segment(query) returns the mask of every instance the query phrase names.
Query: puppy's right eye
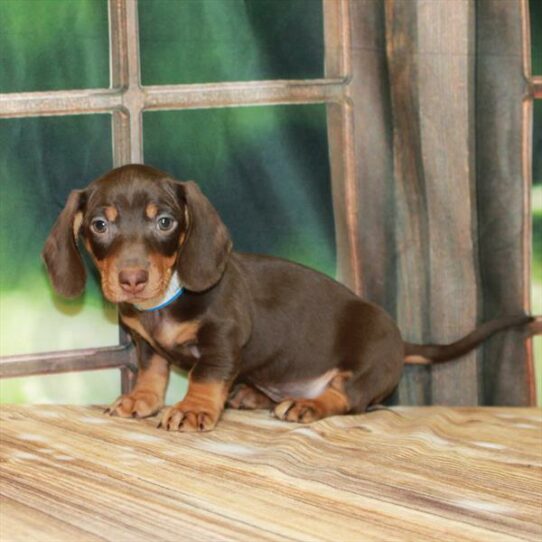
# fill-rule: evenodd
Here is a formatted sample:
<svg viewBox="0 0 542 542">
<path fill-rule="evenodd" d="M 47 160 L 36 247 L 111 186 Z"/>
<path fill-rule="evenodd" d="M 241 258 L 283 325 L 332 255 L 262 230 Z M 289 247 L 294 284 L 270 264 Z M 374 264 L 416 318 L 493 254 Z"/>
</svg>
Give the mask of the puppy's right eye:
<svg viewBox="0 0 542 542">
<path fill-rule="evenodd" d="M 172 230 L 175 227 L 176 223 L 175 219 L 168 215 L 164 214 L 164 215 L 159 216 L 157 222 L 158 229 L 163 232 L 167 232 Z"/>
<path fill-rule="evenodd" d="M 102 234 L 106 233 L 108 228 L 108 224 L 107 221 L 101 218 L 96 218 L 98 219 L 94 219 L 91 223 L 91 229 L 94 233 L 99 235 Z"/>
</svg>

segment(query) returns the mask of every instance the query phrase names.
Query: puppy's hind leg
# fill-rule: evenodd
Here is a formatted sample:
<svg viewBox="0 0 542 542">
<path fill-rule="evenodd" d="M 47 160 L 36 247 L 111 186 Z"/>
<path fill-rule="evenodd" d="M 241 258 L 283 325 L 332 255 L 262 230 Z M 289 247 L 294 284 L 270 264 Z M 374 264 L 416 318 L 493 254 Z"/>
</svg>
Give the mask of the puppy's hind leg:
<svg viewBox="0 0 542 542">
<path fill-rule="evenodd" d="M 402 344 L 399 336 L 399 341 L 392 338 L 380 341 L 364 351 L 360 359 L 360 365 L 345 385 L 345 392 L 350 401 L 350 413 L 361 413 L 366 412 L 369 406 L 380 403 L 390 396 L 396 388 L 401 376 L 404 363 Z"/>
<path fill-rule="evenodd" d="M 350 413 L 364 413 L 370 405 L 381 402 L 389 396 L 398 385 L 402 373 L 404 362 L 404 345 L 400 332 L 392 318 L 382 309 L 374 305 L 359 302 L 350 306 L 345 318 L 349 325 L 343 327 L 348 333 L 343 332 L 341 339 L 345 347 L 342 358 L 344 369 L 352 371 L 352 377 L 345 382 L 345 393 L 350 402 Z"/>
<path fill-rule="evenodd" d="M 403 366 L 404 348 L 400 333 L 394 322 L 384 310 L 374 305 L 357 300 L 345 306 L 342 318 L 338 319 L 336 342 L 329 356 L 338 361 L 336 367 L 339 372 L 335 375 L 321 394 L 313 399 L 289 399 L 278 404 L 274 410 L 275 415 L 282 420 L 307 423 L 335 415 L 365 412 L 368 406 L 382 400 L 392 393 L 399 381 Z"/>
<path fill-rule="evenodd" d="M 313 399 L 291 399 L 283 401 L 277 405 L 274 411 L 275 416 L 281 420 L 302 423 L 309 423 L 330 416 L 348 413 L 351 408 L 350 401 L 345 390 L 345 384 L 352 374 L 348 372 L 343 372 L 336 375 L 330 382 L 327 388 L 317 397 Z"/>
<path fill-rule="evenodd" d="M 334 377 L 322 394 L 313 399 L 292 399 L 281 402 L 274 410 L 275 415 L 281 420 L 305 423 L 309 423 L 330 416 L 351 413 L 365 412 L 370 405 L 381 401 L 391 394 L 399 382 L 403 365 L 403 344 L 399 333 L 394 325 L 387 325 L 374 335 L 354 337 L 349 346 L 346 357 L 349 361 L 340 368 L 341 372 Z"/>
</svg>

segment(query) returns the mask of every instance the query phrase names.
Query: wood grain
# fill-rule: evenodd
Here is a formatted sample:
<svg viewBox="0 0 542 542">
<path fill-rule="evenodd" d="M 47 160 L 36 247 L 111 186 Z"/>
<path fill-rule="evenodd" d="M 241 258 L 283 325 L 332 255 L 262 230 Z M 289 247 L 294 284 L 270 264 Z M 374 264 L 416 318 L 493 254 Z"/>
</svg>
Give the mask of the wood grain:
<svg viewBox="0 0 542 542">
<path fill-rule="evenodd" d="M 513 0 L 489 0 L 477 4 L 476 123 L 478 214 L 480 271 L 484 287 L 482 294 L 482 312 L 484 320 L 495 314 L 515 314 L 528 311 L 530 293 L 529 274 L 531 246 L 526 246 L 525 240 L 530 238 L 531 222 L 528 193 L 531 189 L 528 172 L 524 164 L 530 162 L 527 142 L 522 135 L 529 127 L 530 120 L 523 116 L 523 101 L 530 90 L 522 70 L 525 24 L 520 2 Z M 526 349 L 525 338 L 521 333 L 511 330 L 494 336 L 484 347 L 482 372 L 484 393 L 483 403 L 522 406 L 534 403 L 532 360 Z"/>
<path fill-rule="evenodd" d="M 335 417 L 305 426 L 276 421 L 266 412 L 227 411 L 215 432 L 200 434 L 168 433 L 155 428 L 156 419 L 141 421 L 102 416 L 100 407 L 46 406 L 3 406 L 0 415 L 1 443 L 0 454 L 1 476 L 0 539 L 4 542 L 36 540 L 44 541 L 233 540 L 325 540 L 336 541 L 379 540 L 539 540 L 542 536 L 542 411 L 534 409 L 395 408 L 362 415 Z"/>
<path fill-rule="evenodd" d="M 432 0 L 355 0 L 351 2 L 351 80 L 347 90 L 353 105 L 358 249 L 363 296 L 383 306 L 398 322 L 406 341 L 444 343 L 456 340 L 482 322 L 506 314 L 529 313 L 530 214 L 528 203 L 530 186 L 527 177 L 528 141 L 522 102 L 529 93 L 523 67 L 526 28 L 524 3 L 513 0 L 448 0 L 439 2 Z M 521 333 L 510 331 L 499 334 L 481 348 L 452 363 L 421 369 L 406 368 L 395 399 L 399 404 L 494 405 L 534 405 L 532 362 Z"/>
<path fill-rule="evenodd" d="M 416 342 L 449 343 L 466 334 L 477 325 L 477 294 L 476 249 L 473 237 L 476 207 L 474 197 L 474 121 L 472 117 L 474 60 L 473 49 L 474 9 L 467 0 L 450 0 L 444 3 L 421 0 L 414 2 L 387 0 L 385 4 L 386 36 L 392 115 L 395 191 L 395 236 L 398 271 L 396 289 L 398 293 L 397 320 L 405 335 Z M 474 405 L 479 403 L 477 352 L 471 352 L 455 363 L 435 366 L 431 369 L 431 403 L 450 405 Z M 402 403 L 409 393 L 404 385 L 398 391 Z M 450 381 L 461 382 L 461 386 L 449 386 Z"/>
<path fill-rule="evenodd" d="M 429 254 L 425 266 L 429 268 L 430 292 L 429 306 L 422 308 L 431 319 L 431 342 L 447 343 L 467 334 L 478 325 L 478 290 L 480 281 L 477 270 L 476 211 L 474 122 L 475 6 L 470 0 L 450 0 L 443 2 L 419 0 L 417 14 L 417 54 L 420 131 L 420 146 L 425 174 L 428 221 L 428 240 Z M 463 406 L 480 404 L 480 384 L 478 376 L 478 351 L 473 351 L 450 364 L 435 365 L 431 370 L 431 395 L 433 404 Z M 461 386 L 451 386 L 449 382 L 461 382 Z"/>
</svg>

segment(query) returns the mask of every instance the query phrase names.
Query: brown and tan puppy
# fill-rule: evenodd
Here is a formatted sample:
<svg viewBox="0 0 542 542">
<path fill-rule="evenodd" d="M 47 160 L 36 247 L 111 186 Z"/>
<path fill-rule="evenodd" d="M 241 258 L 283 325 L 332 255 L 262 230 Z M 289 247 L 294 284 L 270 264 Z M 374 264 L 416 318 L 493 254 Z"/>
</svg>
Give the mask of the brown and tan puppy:
<svg viewBox="0 0 542 542">
<path fill-rule="evenodd" d="M 108 411 L 119 416 L 147 417 L 162 410 L 171 363 L 189 372 L 189 383 L 186 398 L 164 411 L 159 425 L 169 430 L 204 431 L 214 428 L 226 404 L 234 408 L 272 408 L 279 419 L 307 423 L 330 415 L 363 412 L 370 405 L 384 400 L 397 386 L 406 354 L 441 360 L 459 356 L 499 329 L 529 321 L 525 315 L 491 322 L 449 347 L 405 344 L 394 321 L 382 309 L 357 297 L 347 288 L 324 275 L 297 264 L 275 258 L 233 252 L 229 233 L 213 207 L 194 182 L 180 182 L 153 168 L 141 165 L 130 165 L 115 169 L 92 183 L 86 189 L 73 191 L 46 241 L 43 256 L 55 291 L 69 298 L 81 294 L 85 285 L 85 271 L 77 243 L 80 238 L 99 269 L 104 296 L 119 307 L 121 321 L 131 332 L 138 350 L 139 372 L 134 391 L 119 398 Z"/>
</svg>

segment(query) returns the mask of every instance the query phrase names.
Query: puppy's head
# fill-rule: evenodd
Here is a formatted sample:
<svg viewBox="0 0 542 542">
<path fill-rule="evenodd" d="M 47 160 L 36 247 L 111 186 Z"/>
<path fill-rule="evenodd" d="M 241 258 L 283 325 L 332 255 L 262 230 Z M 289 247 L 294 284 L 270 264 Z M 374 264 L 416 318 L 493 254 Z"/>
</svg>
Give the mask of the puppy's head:
<svg viewBox="0 0 542 542">
<path fill-rule="evenodd" d="M 232 245 L 228 232 L 212 205 L 193 182 L 180 182 L 153 168 L 141 165 L 129 165 L 115 169 L 93 182 L 85 190 L 76 190 L 71 193 L 44 246 L 43 257 L 53 286 L 58 293 L 67 297 L 75 297 L 83 292 L 86 280 L 84 266 L 77 245 L 78 237 L 82 240 L 100 272 L 102 287 L 105 297 L 115 303 L 150 303 L 164 294 L 173 273 L 177 271 L 181 283 L 186 289 L 198 292 L 210 288 L 222 277 Z"/>
</svg>

